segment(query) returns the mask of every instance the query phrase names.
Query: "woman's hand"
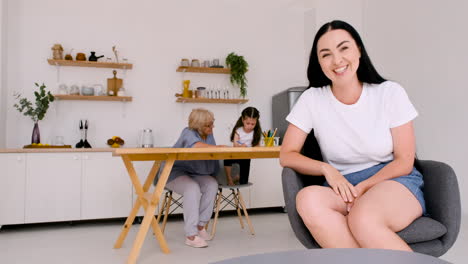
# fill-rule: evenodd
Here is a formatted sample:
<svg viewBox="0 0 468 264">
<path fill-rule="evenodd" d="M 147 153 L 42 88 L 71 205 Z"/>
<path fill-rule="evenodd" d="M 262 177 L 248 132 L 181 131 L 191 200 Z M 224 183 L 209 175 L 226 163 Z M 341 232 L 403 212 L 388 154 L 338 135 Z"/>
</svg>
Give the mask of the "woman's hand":
<svg viewBox="0 0 468 264">
<path fill-rule="evenodd" d="M 239 141 L 234 141 L 233 144 L 234 147 L 246 147 L 246 144 L 244 144 Z"/>
<path fill-rule="evenodd" d="M 191 147 L 195 148 L 199 148 L 216 147 L 229 147 L 231 146 L 223 145 L 214 145 L 208 144 L 200 141 L 196 143 Z"/>
<path fill-rule="evenodd" d="M 348 203 L 353 202 L 356 197 L 358 197 L 358 193 L 354 186 L 350 183 L 348 181 L 337 169 L 327 163 L 323 163 L 322 170 L 323 174 L 325 177 L 328 183 L 336 194 L 341 196 L 344 202 Z"/>
<path fill-rule="evenodd" d="M 350 212 L 350 211 L 357 199 L 363 195 L 369 188 L 369 187 L 365 181 L 359 183 L 355 186 L 354 187 L 357 192 L 357 195 L 353 201 L 347 203 L 347 211 Z"/>
</svg>

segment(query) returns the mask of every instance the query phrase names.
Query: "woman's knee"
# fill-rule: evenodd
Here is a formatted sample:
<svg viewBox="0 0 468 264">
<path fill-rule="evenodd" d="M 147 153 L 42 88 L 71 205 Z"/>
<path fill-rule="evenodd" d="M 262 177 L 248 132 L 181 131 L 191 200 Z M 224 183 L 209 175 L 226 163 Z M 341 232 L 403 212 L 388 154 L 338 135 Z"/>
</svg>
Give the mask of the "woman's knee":
<svg viewBox="0 0 468 264">
<path fill-rule="evenodd" d="M 309 186 L 299 191 L 296 197 L 296 208 L 299 214 L 304 218 L 305 216 L 314 217 L 321 217 L 323 210 L 329 208 L 323 201 L 327 198 L 323 191 L 321 186 Z"/>
<path fill-rule="evenodd" d="M 200 187 L 197 183 L 194 182 L 194 183 L 187 186 L 186 187 L 183 193 L 184 199 L 195 199 L 199 200 L 201 196 L 201 192 Z"/>
<path fill-rule="evenodd" d="M 218 189 L 218 184 L 217 180 L 213 177 L 209 176 L 205 176 L 207 177 L 204 182 L 206 190 L 206 192 L 212 193 L 216 193 Z"/>
</svg>

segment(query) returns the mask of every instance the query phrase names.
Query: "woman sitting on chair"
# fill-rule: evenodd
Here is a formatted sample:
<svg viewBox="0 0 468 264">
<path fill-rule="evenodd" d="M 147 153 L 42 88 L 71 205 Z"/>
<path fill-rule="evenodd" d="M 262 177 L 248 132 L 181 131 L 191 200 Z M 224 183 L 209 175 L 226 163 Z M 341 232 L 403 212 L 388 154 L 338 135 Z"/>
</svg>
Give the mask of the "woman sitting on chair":
<svg viewBox="0 0 468 264">
<path fill-rule="evenodd" d="M 167 188 L 183 196 L 183 206 L 184 226 L 186 237 L 185 244 L 196 248 L 207 247 L 208 245 L 206 241 L 212 239 L 205 229 L 205 225 L 209 222 L 213 211 L 214 201 L 217 193 L 218 185 L 217 181 L 214 177 L 219 169 L 219 160 L 196 160 L 194 161 L 176 161 L 174 164 L 166 185 Z M 199 108 L 193 110 L 189 116 L 189 122 L 188 127 L 184 128 L 179 138 L 173 147 L 176 148 L 191 148 L 216 147 L 216 143 L 213 135 L 214 119 L 213 113 L 207 110 Z"/>
<path fill-rule="evenodd" d="M 297 210 L 306 226 L 321 247 L 354 248 L 358 247 L 391 249 L 409 251 L 413 251 L 396 233 L 406 227 L 425 212 L 425 204 L 422 190 L 423 180 L 421 173 L 414 168 L 415 148 L 415 139 L 412 120 L 418 115 L 404 89 L 397 83 L 383 79 L 372 65 L 361 39 L 353 27 L 342 21 L 333 21 L 321 27 L 315 37 L 310 56 L 308 69 L 309 89 L 303 93 L 287 118 L 290 124 L 285 135 L 281 149 L 280 160 L 282 166 L 291 168 L 304 175 L 323 175 L 326 179 L 326 186 L 310 186 L 301 190 L 296 197 Z M 301 154 L 301 150 L 307 136 L 313 128 L 325 162 L 309 159 Z"/>
</svg>

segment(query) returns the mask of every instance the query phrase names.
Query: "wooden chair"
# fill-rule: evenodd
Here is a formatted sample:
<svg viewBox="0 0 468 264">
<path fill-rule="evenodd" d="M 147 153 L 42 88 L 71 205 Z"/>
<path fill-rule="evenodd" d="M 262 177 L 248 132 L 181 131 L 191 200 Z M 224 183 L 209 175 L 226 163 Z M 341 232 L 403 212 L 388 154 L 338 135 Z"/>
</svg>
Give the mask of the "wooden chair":
<svg viewBox="0 0 468 264">
<path fill-rule="evenodd" d="M 235 209 L 237 212 L 241 228 L 243 229 L 244 225 L 242 213 L 243 213 L 251 234 L 255 235 L 253 226 L 248 215 L 247 208 L 246 206 L 240 190 L 241 189 L 249 187 L 253 185 L 251 182 L 244 184 L 235 185 L 231 186 L 226 184 L 226 175 L 223 168 L 221 160 L 221 169 L 217 176 L 219 186 L 214 209 L 215 213 L 211 234 L 214 238 L 216 231 L 216 227 L 218 220 L 219 212 L 229 206 Z M 233 164 L 232 172 L 234 176 L 239 169 L 238 164 Z M 226 189 L 230 191 L 228 195 L 224 195 L 222 191 Z"/>
<path fill-rule="evenodd" d="M 164 199 L 162 204 L 158 215 L 156 220 L 158 224 L 162 215 L 163 216 L 163 220 L 161 230 L 164 234 L 166 224 L 167 222 L 168 215 L 173 213 L 173 212 L 179 208 L 183 208 L 182 203 L 183 196 L 179 196 L 178 198 L 174 198 L 172 190 L 165 188 L 165 192 Z"/>
</svg>

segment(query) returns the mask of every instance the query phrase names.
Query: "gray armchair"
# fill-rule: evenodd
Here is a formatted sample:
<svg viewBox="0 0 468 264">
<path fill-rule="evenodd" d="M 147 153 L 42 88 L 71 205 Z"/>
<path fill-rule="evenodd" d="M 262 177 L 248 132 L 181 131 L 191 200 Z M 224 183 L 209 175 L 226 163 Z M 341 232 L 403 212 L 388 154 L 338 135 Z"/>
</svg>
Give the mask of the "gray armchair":
<svg viewBox="0 0 468 264">
<path fill-rule="evenodd" d="M 449 248 L 453 245 L 459 233 L 461 217 L 461 209 L 459 189 L 456 176 L 452 168 L 445 163 L 426 160 L 416 160 L 415 165 L 423 175 L 424 179 L 424 192 L 428 217 L 421 217 L 397 234 L 416 252 L 430 255 L 438 257 L 447 252 Z M 300 242 L 307 248 L 320 248 L 304 224 L 296 209 L 296 196 L 299 190 L 307 186 L 317 184 L 322 184 L 325 180 L 323 176 L 305 176 L 300 174 L 289 168 L 284 168 L 282 174 L 283 191 L 286 208 L 293 231 Z"/>
</svg>

